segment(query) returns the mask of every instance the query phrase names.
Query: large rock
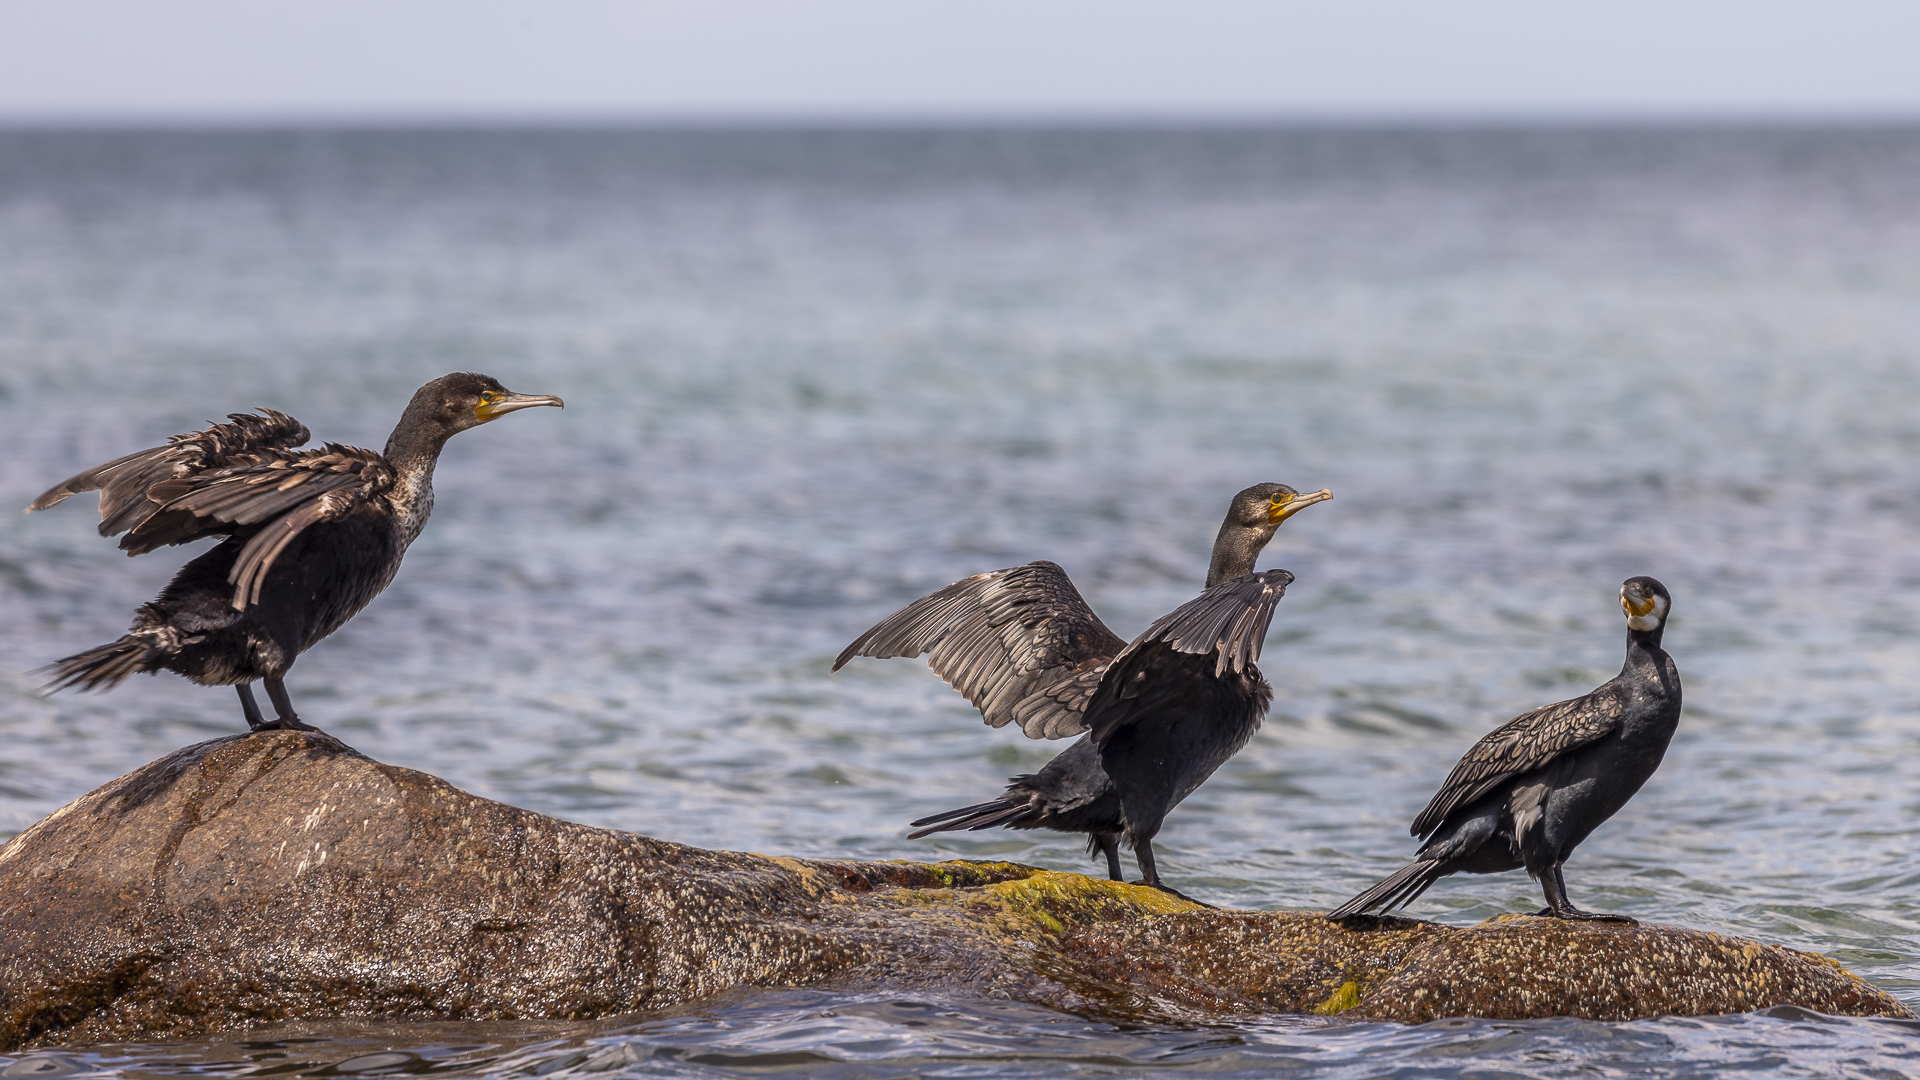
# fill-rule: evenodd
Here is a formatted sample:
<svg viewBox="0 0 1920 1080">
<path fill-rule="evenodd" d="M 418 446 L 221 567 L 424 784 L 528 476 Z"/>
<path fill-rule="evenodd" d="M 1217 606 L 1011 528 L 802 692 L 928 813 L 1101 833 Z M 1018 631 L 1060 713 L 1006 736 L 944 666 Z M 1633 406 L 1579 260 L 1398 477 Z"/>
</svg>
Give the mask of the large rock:
<svg viewBox="0 0 1920 1080">
<path fill-rule="evenodd" d="M 1744 1011 L 1787 1002 L 1831 1013 L 1910 1016 L 1901 1003 L 1819 956 L 1679 928 L 1592 926 L 1512 916 L 1465 930 L 1394 918 L 1343 928 L 1306 914 L 1207 911 L 1153 890 L 1001 863 L 839 863 L 709 851 L 567 823 L 472 796 L 430 776 L 372 761 L 323 734 L 272 733 L 216 740 L 173 753 L 62 808 L 0 849 L 0 1051 L 52 1043 L 164 1038 L 291 1018 L 578 1019 L 667 1006 L 745 985 L 953 991 L 1010 997 L 1090 1014 L 1172 1020 L 1267 1012 L 1315 1012 L 1416 1021 L 1444 1015 L 1626 1017 Z"/>
</svg>

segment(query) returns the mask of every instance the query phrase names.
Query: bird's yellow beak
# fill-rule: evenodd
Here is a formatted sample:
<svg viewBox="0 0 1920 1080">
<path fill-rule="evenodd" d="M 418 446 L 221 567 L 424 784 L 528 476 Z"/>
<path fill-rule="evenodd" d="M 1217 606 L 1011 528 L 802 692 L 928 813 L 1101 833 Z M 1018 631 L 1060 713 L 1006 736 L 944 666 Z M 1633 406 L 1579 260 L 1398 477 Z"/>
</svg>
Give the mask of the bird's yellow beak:
<svg viewBox="0 0 1920 1080">
<path fill-rule="evenodd" d="M 1269 514 L 1269 523 L 1277 525 L 1306 507 L 1315 503 L 1332 499 L 1333 495 L 1327 488 L 1315 492 L 1292 495 L 1283 492 L 1275 493 L 1270 503 Z"/>
<path fill-rule="evenodd" d="M 482 396 L 481 402 L 473 410 L 480 423 L 488 422 L 508 413 L 530 407 L 543 406 L 564 407 L 563 399 L 554 396 L 527 395 L 508 392 L 504 393 L 490 392 Z"/>
<path fill-rule="evenodd" d="M 1626 615 L 1631 619 L 1643 617 L 1654 611 L 1657 605 L 1656 598 L 1650 594 L 1638 598 L 1630 597 L 1624 589 L 1621 594 L 1621 606 Z"/>
</svg>

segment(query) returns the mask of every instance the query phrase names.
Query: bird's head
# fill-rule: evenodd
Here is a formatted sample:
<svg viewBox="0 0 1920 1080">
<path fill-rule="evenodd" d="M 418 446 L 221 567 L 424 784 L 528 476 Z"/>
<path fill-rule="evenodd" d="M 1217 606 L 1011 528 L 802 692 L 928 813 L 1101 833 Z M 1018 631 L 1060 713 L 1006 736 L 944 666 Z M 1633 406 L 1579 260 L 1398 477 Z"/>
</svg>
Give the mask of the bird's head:
<svg viewBox="0 0 1920 1080">
<path fill-rule="evenodd" d="M 1208 587 L 1252 571 L 1258 554 L 1271 539 L 1280 524 L 1305 507 L 1333 497 L 1327 489 L 1305 494 L 1285 485 L 1264 482 L 1235 494 L 1216 540 L 1207 578 Z"/>
<path fill-rule="evenodd" d="M 1285 484 L 1263 483 L 1244 489 L 1235 496 L 1229 511 L 1229 518 L 1234 524 L 1268 533 L 1297 512 L 1315 503 L 1331 499 L 1333 493 L 1326 489 L 1303 494 Z"/>
<path fill-rule="evenodd" d="M 1656 631 L 1662 629 L 1667 618 L 1671 603 L 1670 594 L 1664 585 L 1656 579 L 1645 576 L 1637 576 L 1624 581 L 1620 594 L 1620 603 L 1631 630 L 1642 632 Z"/>
<path fill-rule="evenodd" d="M 494 377 L 476 373 L 452 373 L 427 383 L 417 391 L 407 411 L 410 416 L 439 427 L 449 434 L 489 422 L 508 413 L 535 406 L 564 407 L 560 397 L 520 394 L 509 391 Z"/>
</svg>

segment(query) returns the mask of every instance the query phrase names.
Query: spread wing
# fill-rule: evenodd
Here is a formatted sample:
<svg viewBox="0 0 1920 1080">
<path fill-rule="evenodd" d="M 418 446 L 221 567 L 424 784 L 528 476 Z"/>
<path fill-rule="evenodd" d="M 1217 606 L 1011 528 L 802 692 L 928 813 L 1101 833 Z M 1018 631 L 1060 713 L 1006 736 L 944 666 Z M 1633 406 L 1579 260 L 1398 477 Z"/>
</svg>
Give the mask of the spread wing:
<svg viewBox="0 0 1920 1080">
<path fill-rule="evenodd" d="M 1474 802 L 1510 778 L 1542 768 L 1566 751 L 1601 738 L 1617 729 L 1624 708 L 1621 699 L 1606 686 L 1590 694 L 1536 709 L 1517 717 L 1484 736 L 1456 764 L 1439 791 L 1412 824 L 1410 833 L 1422 839 L 1438 828 L 1453 811 Z"/>
<path fill-rule="evenodd" d="M 1185 691 L 1173 685 L 1183 678 L 1205 678 L 1210 672 L 1212 679 L 1248 671 L 1258 659 L 1275 606 L 1295 578 L 1286 570 L 1272 570 L 1248 574 L 1217 584 L 1158 620 L 1123 650 L 1108 667 L 1098 691 L 1087 706 L 1086 715 L 1094 719 L 1093 740 L 1101 743 L 1116 729 L 1155 710 L 1139 707 L 1141 698 L 1157 699 L 1158 690 L 1142 686 L 1173 661 L 1212 656 L 1212 663 L 1183 662 L 1180 678 L 1166 678 L 1164 691 L 1178 696 Z"/>
<path fill-rule="evenodd" d="M 158 502 L 148 495 L 155 484 L 192 477 L 216 469 L 260 461 L 275 452 L 289 450 L 305 443 L 310 436 L 306 427 L 290 416 L 273 410 L 261 409 L 258 415 L 231 413 L 227 424 L 214 424 L 201 431 L 171 436 L 166 445 L 133 453 L 87 470 L 48 490 L 26 508 L 30 512 L 46 509 L 77 493 L 100 490 L 101 536 L 113 536 L 138 524 L 157 508 Z"/>
<path fill-rule="evenodd" d="M 1040 561 L 965 578 L 911 603 L 861 635 L 840 654 L 832 668 L 836 671 L 855 656 L 886 658 L 927 656 L 931 669 L 978 708 L 989 725 L 999 727 L 1015 721 L 1030 738 L 1058 738 L 1084 731 L 1083 714 L 1106 664 L 1125 644 L 1100 621 L 1057 563 Z"/>
<path fill-rule="evenodd" d="M 213 535 L 244 535 L 248 537 L 228 576 L 235 587 L 231 606 L 242 611 L 258 600 L 260 590 L 276 558 L 303 531 L 316 523 L 338 520 L 375 495 L 390 489 L 396 476 L 384 457 L 363 449 L 329 444 L 317 450 L 264 452 L 254 461 L 151 485 L 146 497 L 158 506 L 122 539 L 120 546 L 132 555 Z"/>
</svg>

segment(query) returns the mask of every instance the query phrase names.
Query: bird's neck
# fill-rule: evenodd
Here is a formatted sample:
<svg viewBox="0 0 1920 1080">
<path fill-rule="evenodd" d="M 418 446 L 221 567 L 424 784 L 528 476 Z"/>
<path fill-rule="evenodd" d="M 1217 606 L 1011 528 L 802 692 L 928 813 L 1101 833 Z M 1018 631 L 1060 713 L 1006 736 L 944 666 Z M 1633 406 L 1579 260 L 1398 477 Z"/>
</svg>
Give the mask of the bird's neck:
<svg viewBox="0 0 1920 1080">
<path fill-rule="evenodd" d="M 1207 588 L 1254 571 L 1256 559 L 1273 535 L 1273 528 L 1252 528 L 1236 524 L 1230 520 L 1223 524 L 1215 542 L 1206 583 Z"/>
<path fill-rule="evenodd" d="M 1661 647 L 1664 625 L 1651 631 L 1629 630 L 1626 666 L 1631 667 L 1641 664 L 1658 664 L 1664 661 L 1665 654 Z"/>
<path fill-rule="evenodd" d="M 384 455 L 395 470 L 396 481 L 388 497 L 396 513 L 403 548 L 410 545 L 419 535 L 431 514 L 434 498 L 432 483 L 433 472 L 449 434 L 437 429 L 411 425 L 404 418 L 388 441 Z"/>
</svg>

